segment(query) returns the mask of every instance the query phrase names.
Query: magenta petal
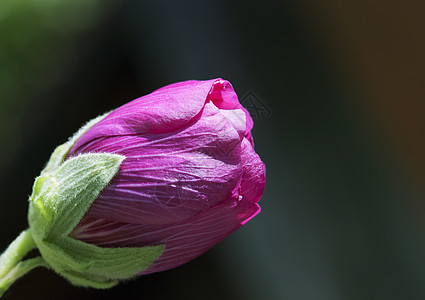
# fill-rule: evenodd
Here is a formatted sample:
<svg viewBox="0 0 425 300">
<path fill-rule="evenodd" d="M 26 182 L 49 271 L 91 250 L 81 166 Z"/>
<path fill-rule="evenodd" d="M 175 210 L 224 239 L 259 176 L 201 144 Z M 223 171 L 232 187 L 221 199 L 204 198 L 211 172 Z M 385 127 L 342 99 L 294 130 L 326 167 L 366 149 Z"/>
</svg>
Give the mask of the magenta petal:
<svg viewBox="0 0 425 300">
<path fill-rule="evenodd" d="M 240 205 L 228 203 L 224 203 L 219 206 L 203 212 L 188 222 L 178 225 L 172 227 L 172 232 L 168 232 L 160 244 L 164 243 L 166 247 L 163 254 L 146 270 L 141 274 L 147 274 L 165 270 L 179 266 L 199 256 L 238 229 L 260 211 L 260 207 L 256 204 L 251 203 L 247 201 L 241 201 Z"/>
<path fill-rule="evenodd" d="M 83 241 L 105 247 L 112 247 L 139 246 L 163 244 L 165 245 L 164 253 L 147 269 L 142 274 L 152 273 L 169 269 L 183 264 L 200 255 L 236 230 L 259 212 L 260 209 L 258 205 L 239 197 L 238 199 L 232 198 L 207 210 L 201 212 L 192 218 L 179 223 L 164 225 L 143 225 L 114 222 L 98 219 L 85 219 L 74 231 L 72 235 L 76 238 Z"/>
<path fill-rule="evenodd" d="M 252 143 L 251 131 L 253 127 L 253 121 L 248 111 L 240 104 L 237 96 L 231 84 L 227 81 L 220 78 L 214 81 L 212 85 L 211 89 L 208 95 L 208 100 L 212 101 L 219 109 L 224 110 L 230 110 L 241 109 L 245 114 L 245 120 L 246 124 L 245 129 L 245 135 Z"/>
<path fill-rule="evenodd" d="M 265 187 L 265 166 L 258 155 L 255 151 L 251 143 L 246 139 L 242 140 L 241 162 L 243 166 L 243 170 L 241 190 L 241 195 L 245 197 L 250 201 L 254 203 L 258 202 L 262 195 Z"/>
<path fill-rule="evenodd" d="M 232 86 L 228 81 L 221 79 L 216 79 L 213 83 L 208 95 L 208 100 L 212 101 L 218 108 L 227 110 L 230 109 L 237 109 L 241 107 L 240 102 L 239 104 L 238 98 Z"/>
<path fill-rule="evenodd" d="M 120 154 L 126 156 L 118 174 L 102 192 L 87 213 L 88 217 L 99 218 L 143 224 L 160 224 L 180 221 L 191 217 L 201 211 L 217 204 L 235 193 L 239 188 L 242 174 L 240 138 L 237 132 L 214 105 L 207 103 L 196 123 L 178 132 L 158 134 L 149 134 L 111 137 L 96 139 L 75 150 L 74 154 L 92 152 L 104 152 Z"/>
<path fill-rule="evenodd" d="M 112 112 L 104 119 L 95 125 L 78 140 L 70 152 L 72 154 L 75 149 L 94 139 L 110 136 L 139 134 L 148 133 L 160 133 L 173 131 L 183 127 L 188 123 L 200 112 L 204 105 L 209 91 L 211 87 L 211 81 L 188 81 L 177 84 L 171 85 L 155 91 L 148 95 L 132 101 L 118 108 Z"/>
</svg>

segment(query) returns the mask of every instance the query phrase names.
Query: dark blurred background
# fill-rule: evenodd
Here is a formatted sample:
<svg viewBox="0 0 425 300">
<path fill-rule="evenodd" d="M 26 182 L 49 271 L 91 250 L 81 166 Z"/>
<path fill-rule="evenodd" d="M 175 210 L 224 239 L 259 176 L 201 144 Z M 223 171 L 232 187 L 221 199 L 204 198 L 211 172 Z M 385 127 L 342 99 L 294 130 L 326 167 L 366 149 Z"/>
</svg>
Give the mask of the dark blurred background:
<svg viewBox="0 0 425 300">
<path fill-rule="evenodd" d="M 151 1 L 49 0 L 2 0 L 0 6 L 0 246 L 3 250 L 27 225 L 27 199 L 35 176 L 39 174 L 53 149 L 63 142 L 87 120 L 165 85 L 176 81 L 222 77 L 230 81 L 241 98 L 251 91 L 273 114 L 258 116 L 255 121 L 254 137 L 257 151 L 267 165 L 267 186 L 261 202 L 262 212 L 237 232 L 201 257 L 177 269 L 141 277 L 107 291 L 100 291 L 73 287 L 51 271 L 38 268 L 18 281 L 8 292 L 4 299 L 271 299 L 425 299 L 425 184 L 425 74 L 424 1 L 399 1 L 306 1 Z"/>
</svg>

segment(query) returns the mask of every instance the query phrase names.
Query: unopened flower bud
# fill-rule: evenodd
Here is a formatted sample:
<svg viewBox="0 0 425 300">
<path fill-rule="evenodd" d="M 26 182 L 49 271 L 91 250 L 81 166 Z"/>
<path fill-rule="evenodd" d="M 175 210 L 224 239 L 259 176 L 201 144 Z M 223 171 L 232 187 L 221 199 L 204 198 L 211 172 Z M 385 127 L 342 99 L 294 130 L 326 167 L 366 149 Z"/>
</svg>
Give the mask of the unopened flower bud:
<svg viewBox="0 0 425 300">
<path fill-rule="evenodd" d="M 34 239 L 43 257 L 50 267 L 76 285 L 99 287 L 107 287 L 132 276 L 166 270 L 183 264 L 200 255 L 236 230 L 260 212 L 258 202 L 263 193 L 265 182 L 265 171 L 264 164 L 254 150 L 251 133 L 253 122 L 247 110 L 242 107 L 230 83 L 220 78 L 207 81 L 188 81 L 169 85 L 126 104 L 86 125 L 67 143 L 57 148 L 46 168 L 36 180 L 30 201 L 29 222 Z"/>
</svg>

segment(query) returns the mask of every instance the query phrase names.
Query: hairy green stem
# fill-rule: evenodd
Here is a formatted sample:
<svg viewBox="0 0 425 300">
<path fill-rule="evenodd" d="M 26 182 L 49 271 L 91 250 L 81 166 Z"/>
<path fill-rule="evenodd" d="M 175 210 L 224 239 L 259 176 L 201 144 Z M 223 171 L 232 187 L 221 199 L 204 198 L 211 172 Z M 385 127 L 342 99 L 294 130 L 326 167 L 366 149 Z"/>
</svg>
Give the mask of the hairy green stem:
<svg viewBox="0 0 425 300">
<path fill-rule="evenodd" d="M 22 258 L 30 251 L 37 248 L 32 236 L 30 228 L 20 234 L 9 246 L 2 254 L 0 257 L 0 298 L 12 283 L 17 279 L 34 268 L 40 266 L 48 266 L 42 257 L 38 257 L 26 260 L 21 262 Z"/>
<path fill-rule="evenodd" d="M 8 288 L 19 278 L 24 275 L 28 272 L 37 267 L 41 266 L 48 267 L 48 266 L 44 259 L 40 256 L 20 262 L 13 268 L 8 273 L 7 275 L 0 279 L 0 298 Z"/>
<path fill-rule="evenodd" d="M 0 257 L 0 279 L 4 277 L 26 254 L 33 249 L 36 248 L 36 244 L 34 242 L 30 229 L 27 229 L 20 234 L 9 246 Z"/>
</svg>

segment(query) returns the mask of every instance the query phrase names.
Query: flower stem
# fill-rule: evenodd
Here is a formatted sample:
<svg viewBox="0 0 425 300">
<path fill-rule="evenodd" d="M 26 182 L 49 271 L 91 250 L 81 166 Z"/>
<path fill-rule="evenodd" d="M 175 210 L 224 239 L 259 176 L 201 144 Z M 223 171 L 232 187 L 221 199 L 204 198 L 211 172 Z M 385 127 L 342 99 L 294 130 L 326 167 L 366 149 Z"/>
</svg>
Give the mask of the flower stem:
<svg viewBox="0 0 425 300">
<path fill-rule="evenodd" d="M 36 246 L 32 237 L 30 229 L 24 231 L 14 240 L 0 257 L 0 279 L 6 275 L 28 252 L 36 247 Z"/>
<path fill-rule="evenodd" d="M 20 262 L 22 259 L 28 252 L 37 247 L 32 237 L 30 229 L 27 229 L 20 234 L 9 246 L 0 257 L 0 297 L 14 281 L 37 266 L 47 266 L 47 265 L 43 258 L 39 257 Z"/>
<path fill-rule="evenodd" d="M 7 275 L 0 279 L 0 298 L 8 288 L 19 278 L 24 275 L 28 272 L 37 267 L 41 266 L 48 267 L 48 266 L 44 259 L 40 256 L 33 258 L 18 263 Z"/>
</svg>

